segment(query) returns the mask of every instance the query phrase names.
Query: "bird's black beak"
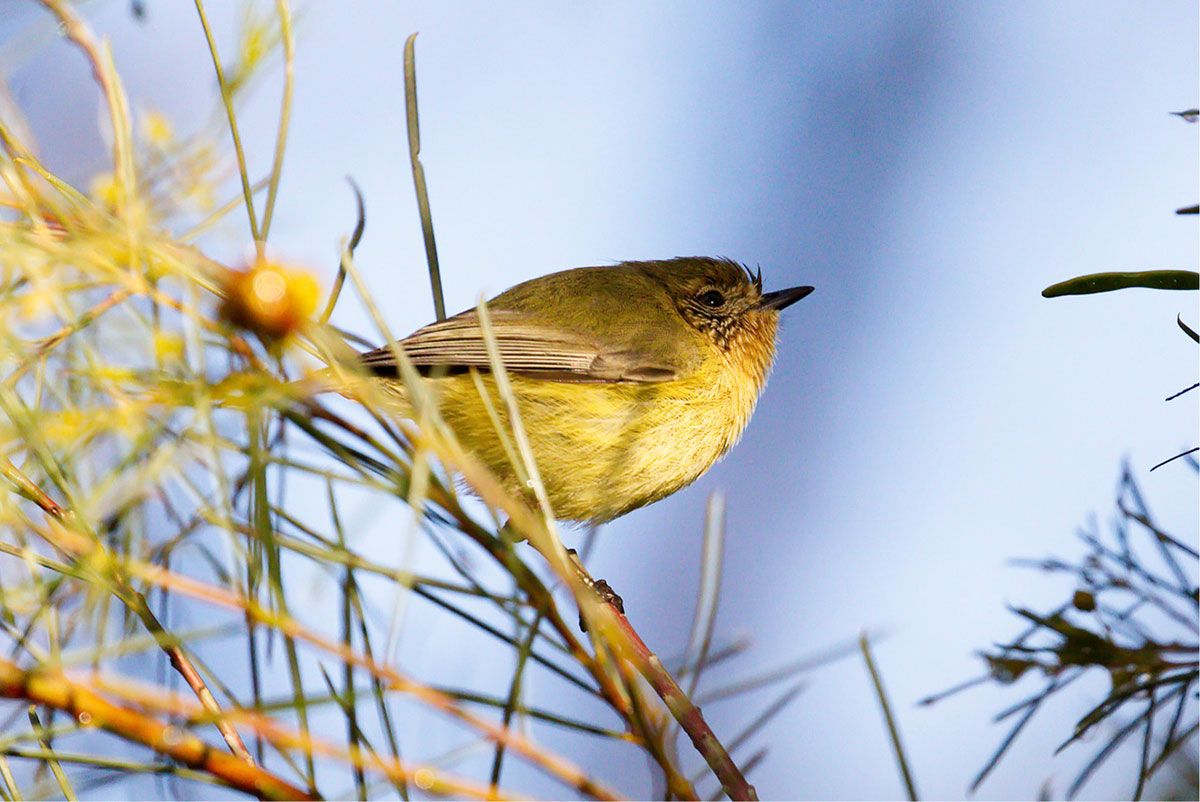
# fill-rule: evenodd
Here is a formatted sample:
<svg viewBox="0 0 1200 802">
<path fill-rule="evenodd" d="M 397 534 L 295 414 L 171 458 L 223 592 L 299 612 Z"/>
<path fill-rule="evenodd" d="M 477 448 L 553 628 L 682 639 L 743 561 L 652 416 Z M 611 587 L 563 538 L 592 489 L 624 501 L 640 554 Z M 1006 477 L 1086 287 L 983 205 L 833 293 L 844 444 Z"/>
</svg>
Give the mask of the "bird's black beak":
<svg viewBox="0 0 1200 802">
<path fill-rule="evenodd" d="M 801 286 L 769 293 L 762 295 L 759 302 L 759 309 L 765 309 L 782 310 L 811 293 L 814 288 L 810 286 Z"/>
</svg>

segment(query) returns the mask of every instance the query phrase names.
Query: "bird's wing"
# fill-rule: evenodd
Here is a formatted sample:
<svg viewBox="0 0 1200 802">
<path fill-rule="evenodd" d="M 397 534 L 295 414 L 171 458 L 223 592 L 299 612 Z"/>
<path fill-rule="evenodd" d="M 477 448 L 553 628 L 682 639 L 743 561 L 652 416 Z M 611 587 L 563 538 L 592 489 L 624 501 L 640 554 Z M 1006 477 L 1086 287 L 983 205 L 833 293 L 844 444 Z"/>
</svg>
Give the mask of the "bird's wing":
<svg viewBox="0 0 1200 802">
<path fill-rule="evenodd" d="M 567 328 L 556 328 L 529 322 L 527 316 L 508 310 L 491 310 L 491 326 L 505 368 L 511 373 L 551 381 L 580 382 L 658 382 L 676 379 L 688 371 L 686 360 L 671 355 L 660 339 L 637 332 L 623 331 L 603 337 L 573 333 Z M 423 328 L 397 343 L 418 368 L 444 366 L 452 371 L 470 368 L 490 370 L 484 337 L 476 312 L 472 310 Z M 382 375 L 396 375 L 396 364 L 391 348 L 385 346 L 361 355 L 361 364 L 370 371 Z"/>
</svg>

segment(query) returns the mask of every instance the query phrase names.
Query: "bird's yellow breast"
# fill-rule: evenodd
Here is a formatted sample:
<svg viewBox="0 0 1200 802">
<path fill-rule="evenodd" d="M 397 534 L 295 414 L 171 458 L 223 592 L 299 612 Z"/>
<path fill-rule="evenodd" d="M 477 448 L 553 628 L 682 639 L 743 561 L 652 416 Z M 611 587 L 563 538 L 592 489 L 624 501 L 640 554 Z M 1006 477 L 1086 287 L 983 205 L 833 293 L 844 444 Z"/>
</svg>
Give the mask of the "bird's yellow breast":
<svg viewBox="0 0 1200 802">
<path fill-rule="evenodd" d="M 724 348 L 713 346 L 694 372 L 677 380 L 653 383 L 568 383 L 513 376 L 509 377 L 526 432 L 555 515 L 564 520 L 603 522 L 671 494 L 697 479 L 737 441 L 748 422 L 773 360 L 777 313 L 752 314 L 744 330 Z M 471 375 L 458 375 L 440 379 L 441 414 L 462 440 L 513 492 L 525 498 L 528 490 L 522 486 Z M 512 429 L 491 375 L 480 376 L 504 427 Z"/>
</svg>

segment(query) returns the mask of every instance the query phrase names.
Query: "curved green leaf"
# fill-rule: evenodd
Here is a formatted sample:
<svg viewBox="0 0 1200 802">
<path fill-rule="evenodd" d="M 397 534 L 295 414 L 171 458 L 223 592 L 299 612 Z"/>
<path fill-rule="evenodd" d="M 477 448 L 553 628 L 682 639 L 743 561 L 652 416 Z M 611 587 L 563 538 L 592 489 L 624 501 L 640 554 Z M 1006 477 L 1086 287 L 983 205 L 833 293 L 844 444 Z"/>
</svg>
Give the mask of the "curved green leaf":
<svg viewBox="0 0 1200 802">
<path fill-rule="evenodd" d="M 1197 343 L 1200 343 L 1200 335 L 1185 324 L 1182 320 L 1180 315 L 1177 315 L 1177 322 L 1180 328 Z"/>
<path fill-rule="evenodd" d="M 1081 276 L 1055 284 L 1042 291 L 1042 295 L 1047 298 L 1059 296 L 1098 293 L 1133 287 L 1173 290 L 1193 290 L 1200 289 L 1200 273 L 1184 270 L 1156 270 L 1140 272 L 1122 272 L 1100 273 Z"/>
</svg>

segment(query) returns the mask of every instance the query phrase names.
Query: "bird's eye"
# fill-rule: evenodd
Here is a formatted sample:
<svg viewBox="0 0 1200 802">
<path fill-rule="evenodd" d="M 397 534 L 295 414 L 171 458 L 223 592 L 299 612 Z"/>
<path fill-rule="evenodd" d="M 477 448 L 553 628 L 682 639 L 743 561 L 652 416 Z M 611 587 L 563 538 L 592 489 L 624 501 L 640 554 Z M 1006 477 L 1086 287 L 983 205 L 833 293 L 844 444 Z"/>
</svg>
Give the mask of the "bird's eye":
<svg viewBox="0 0 1200 802">
<path fill-rule="evenodd" d="M 717 308 L 725 305 L 725 298 L 722 293 L 716 290 L 708 290 L 700 295 L 699 299 L 702 304 L 711 308 Z"/>
</svg>

